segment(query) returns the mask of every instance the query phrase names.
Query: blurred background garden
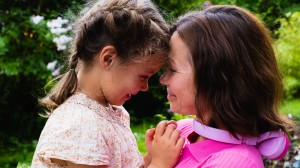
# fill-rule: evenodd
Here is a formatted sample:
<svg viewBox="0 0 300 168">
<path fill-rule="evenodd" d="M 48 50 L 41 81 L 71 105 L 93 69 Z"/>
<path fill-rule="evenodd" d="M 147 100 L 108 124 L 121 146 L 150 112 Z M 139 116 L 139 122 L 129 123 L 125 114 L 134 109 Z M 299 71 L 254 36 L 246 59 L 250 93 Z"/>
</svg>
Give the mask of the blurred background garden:
<svg viewBox="0 0 300 168">
<path fill-rule="evenodd" d="M 76 13 L 82 9 L 86 0 L 0 0 L 0 164 L 0 168 L 23 167 L 29 167 L 40 133 L 47 120 L 38 114 L 44 113 L 44 109 L 40 107 L 37 100 L 50 88 L 45 86 L 48 82 L 66 70 L 63 64 L 67 55 L 68 42 L 72 41 L 71 32 L 72 28 L 70 23 L 76 18 Z M 278 61 L 283 76 L 285 93 L 281 107 L 281 112 L 298 123 L 300 119 L 300 0 L 174 0 L 154 0 L 164 15 L 166 20 L 171 23 L 176 17 L 192 9 L 199 9 L 218 4 L 235 4 L 246 8 L 255 13 L 267 26 L 273 34 Z M 147 129 L 156 125 L 158 121 L 165 119 L 179 119 L 183 117 L 169 112 L 165 88 L 158 83 L 160 72 L 150 79 L 149 89 L 148 93 L 139 93 L 124 105 L 131 115 L 131 126 L 136 137 L 141 152 L 145 154 L 144 134 Z M 293 145 L 286 157 L 282 160 L 274 162 L 265 162 L 266 167 L 300 167 L 299 140 L 299 131 L 295 130 L 291 136 Z"/>
</svg>

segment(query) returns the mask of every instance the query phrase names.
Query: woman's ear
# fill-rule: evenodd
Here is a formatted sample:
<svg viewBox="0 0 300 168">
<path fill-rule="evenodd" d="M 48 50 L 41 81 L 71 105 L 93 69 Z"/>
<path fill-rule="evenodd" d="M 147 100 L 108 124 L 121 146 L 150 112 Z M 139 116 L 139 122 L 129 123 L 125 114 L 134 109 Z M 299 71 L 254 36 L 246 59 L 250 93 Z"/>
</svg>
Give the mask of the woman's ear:
<svg viewBox="0 0 300 168">
<path fill-rule="evenodd" d="M 105 46 L 101 51 L 98 57 L 98 60 L 101 66 L 102 67 L 106 70 L 109 70 L 112 66 L 112 65 L 116 63 L 117 59 L 117 52 L 115 47 L 110 45 L 109 46 Z"/>
</svg>

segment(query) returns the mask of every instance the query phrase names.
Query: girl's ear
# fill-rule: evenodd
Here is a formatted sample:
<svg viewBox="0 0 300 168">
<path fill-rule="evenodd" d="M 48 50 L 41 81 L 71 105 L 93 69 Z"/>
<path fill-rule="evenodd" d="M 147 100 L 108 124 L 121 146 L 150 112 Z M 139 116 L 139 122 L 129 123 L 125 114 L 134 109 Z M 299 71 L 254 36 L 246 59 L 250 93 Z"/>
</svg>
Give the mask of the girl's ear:
<svg viewBox="0 0 300 168">
<path fill-rule="evenodd" d="M 112 66 L 112 65 L 116 63 L 117 59 L 117 51 L 115 47 L 110 45 L 109 46 L 105 46 L 101 51 L 98 57 L 98 60 L 100 64 L 105 70 L 109 70 Z"/>
</svg>

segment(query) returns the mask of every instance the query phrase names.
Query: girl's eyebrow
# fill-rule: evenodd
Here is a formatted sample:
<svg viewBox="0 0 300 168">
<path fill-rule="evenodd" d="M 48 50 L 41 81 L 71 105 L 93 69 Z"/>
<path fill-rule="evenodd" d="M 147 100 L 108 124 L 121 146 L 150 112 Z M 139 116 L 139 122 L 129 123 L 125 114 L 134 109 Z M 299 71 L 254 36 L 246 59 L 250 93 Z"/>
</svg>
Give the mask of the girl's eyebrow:
<svg viewBox="0 0 300 168">
<path fill-rule="evenodd" d="M 153 70 L 149 71 L 148 70 L 147 75 L 153 76 L 151 75 L 155 74 L 155 71 Z"/>
<path fill-rule="evenodd" d="M 152 75 L 158 72 L 157 71 L 157 70 L 150 68 L 152 69 L 149 69 L 146 71 L 147 75 Z"/>
</svg>

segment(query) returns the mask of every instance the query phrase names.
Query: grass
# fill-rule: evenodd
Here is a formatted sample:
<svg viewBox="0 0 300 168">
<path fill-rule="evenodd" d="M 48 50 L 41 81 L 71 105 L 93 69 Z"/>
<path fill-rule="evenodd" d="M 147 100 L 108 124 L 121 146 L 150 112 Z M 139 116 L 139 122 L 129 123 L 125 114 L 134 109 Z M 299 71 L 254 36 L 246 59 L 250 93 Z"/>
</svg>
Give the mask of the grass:
<svg viewBox="0 0 300 168">
<path fill-rule="evenodd" d="M 156 126 L 152 123 L 148 122 L 143 122 L 142 124 L 132 125 L 131 124 L 131 128 L 133 132 L 137 142 L 138 146 L 140 152 L 144 155 L 147 151 L 145 143 L 145 134 L 147 130 Z"/>
<path fill-rule="evenodd" d="M 285 101 L 283 102 L 280 109 L 283 114 L 288 115 L 290 114 L 294 120 L 299 121 L 300 121 L 300 99 L 293 99 L 295 100 Z"/>
</svg>

